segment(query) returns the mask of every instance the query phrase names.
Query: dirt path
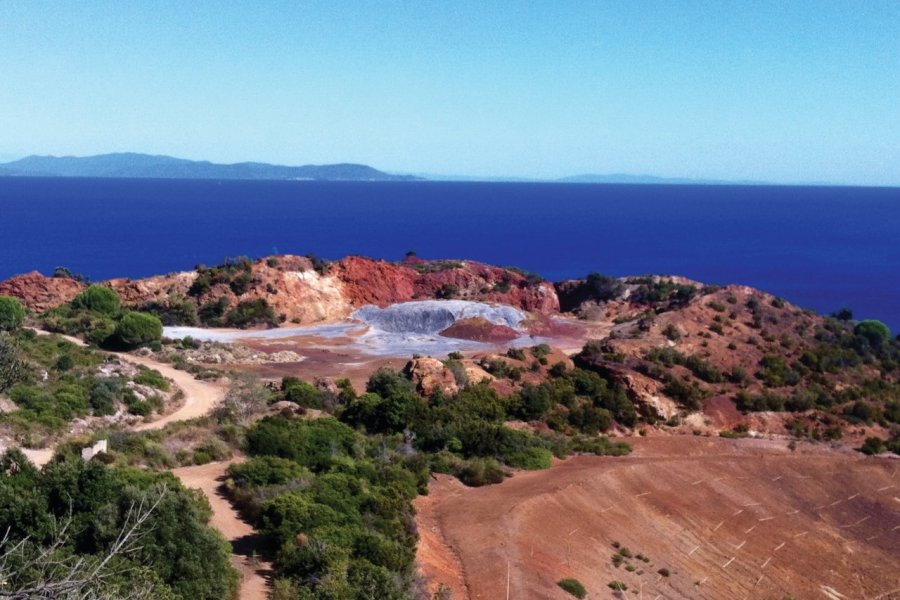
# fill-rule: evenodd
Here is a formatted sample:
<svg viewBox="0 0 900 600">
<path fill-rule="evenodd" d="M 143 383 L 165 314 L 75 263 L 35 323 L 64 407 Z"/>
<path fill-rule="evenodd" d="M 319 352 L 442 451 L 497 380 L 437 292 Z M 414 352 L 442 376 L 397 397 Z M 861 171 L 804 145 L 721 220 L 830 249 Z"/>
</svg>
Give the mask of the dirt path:
<svg viewBox="0 0 900 600">
<path fill-rule="evenodd" d="M 194 379 L 192 375 L 184 371 L 178 370 L 168 364 L 144 357 L 122 354 L 117 354 L 120 359 L 159 371 L 163 376 L 170 379 L 183 391 L 185 400 L 183 405 L 172 413 L 154 421 L 140 424 L 132 428 L 135 431 L 141 431 L 161 429 L 170 423 L 201 417 L 211 412 L 224 398 L 225 390 L 222 386 Z"/>
<path fill-rule="evenodd" d="M 172 380 L 184 393 L 185 403 L 175 411 L 154 421 L 135 425 L 128 429 L 135 431 L 143 431 L 160 429 L 171 423 L 206 416 L 224 398 L 225 389 L 219 385 L 197 380 L 190 373 L 175 369 L 172 365 L 149 358 L 125 353 L 109 352 L 121 360 L 156 370 L 165 377 Z M 40 466 L 49 461 L 53 454 L 53 448 L 26 451 L 26 455 Z M 84 341 L 76 337 L 59 334 L 54 334 L 78 346 L 86 346 Z M 33 329 L 39 335 L 54 335 L 49 332 Z"/>
<path fill-rule="evenodd" d="M 236 459 L 226 462 L 216 462 L 203 465 L 179 468 L 172 471 L 186 487 L 200 489 L 207 497 L 213 512 L 210 524 L 219 531 L 231 542 L 233 550 L 232 563 L 242 576 L 240 591 L 240 600 L 263 600 L 268 597 L 271 565 L 262 561 L 250 559 L 254 549 L 259 546 L 258 535 L 252 527 L 241 519 L 229 500 L 222 493 L 222 482 L 228 466 L 243 459 Z M 121 360 L 154 369 L 173 381 L 184 393 L 184 404 L 172 413 L 154 421 L 129 428 L 134 431 L 158 430 L 173 422 L 201 417 L 209 413 L 224 398 L 225 390 L 222 386 L 194 379 L 189 373 L 175 369 L 171 365 L 148 358 L 121 353 L 113 353 Z M 54 448 L 22 450 L 35 465 L 42 466 L 49 462 L 54 453 Z M 60 336 L 79 346 L 85 345 L 82 340 L 69 336 Z M 38 330 L 42 336 L 48 333 Z"/>
<path fill-rule="evenodd" d="M 202 465 L 178 468 L 172 471 L 186 487 L 199 489 L 207 496 L 213 511 L 211 525 L 219 531 L 231 542 L 233 549 L 232 564 L 242 575 L 240 594 L 241 600 L 263 600 L 268 597 L 271 572 L 271 565 L 261 560 L 252 558 L 253 550 L 259 546 L 259 534 L 247 523 L 243 520 L 225 495 L 223 489 L 226 469 L 231 464 L 242 461 L 242 458 L 225 462 L 215 462 Z"/>
</svg>

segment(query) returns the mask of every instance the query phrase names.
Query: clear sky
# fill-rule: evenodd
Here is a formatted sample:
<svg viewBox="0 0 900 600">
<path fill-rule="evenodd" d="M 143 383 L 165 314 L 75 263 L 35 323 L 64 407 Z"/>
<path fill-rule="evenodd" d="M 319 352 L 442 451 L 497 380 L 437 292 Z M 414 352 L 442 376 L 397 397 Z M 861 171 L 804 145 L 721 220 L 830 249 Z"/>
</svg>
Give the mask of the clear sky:
<svg viewBox="0 0 900 600">
<path fill-rule="evenodd" d="M 394 172 L 551 177 L 583 173 L 633 173 L 704 178 L 900 185 L 900 1 L 600 1 L 549 0 L 245 2 L 154 1 L 56 2 L 0 0 L 0 158 L 29 154 L 86 155 L 118 151 L 136 151 L 223 162 L 253 160 L 290 164 L 356 161 Z"/>
</svg>

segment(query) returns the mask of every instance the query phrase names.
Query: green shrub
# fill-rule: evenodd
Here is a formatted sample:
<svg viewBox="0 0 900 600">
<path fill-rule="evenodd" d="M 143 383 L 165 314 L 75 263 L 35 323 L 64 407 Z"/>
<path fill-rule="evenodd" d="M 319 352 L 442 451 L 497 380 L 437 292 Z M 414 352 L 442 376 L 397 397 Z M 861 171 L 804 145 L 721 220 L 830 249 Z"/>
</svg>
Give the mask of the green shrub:
<svg viewBox="0 0 900 600">
<path fill-rule="evenodd" d="M 356 431 L 332 418 L 326 418 L 309 421 L 291 420 L 281 416 L 270 416 L 261 420 L 248 431 L 247 438 L 248 452 L 252 455 L 264 455 L 277 456 L 294 460 L 307 466 L 314 471 L 325 470 L 342 455 L 349 455 L 358 439 Z"/>
<path fill-rule="evenodd" d="M 558 586 L 573 596 L 581 600 L 587 597 L 587 591 L 583 584 L 579 580 L 572 578 L 565 578 L 558 581 Z"/>
<path fill-rule="evenodd" d="M 864 320 L 857 324 L 854 329 L 854 334 L 863 337 L 873 346 L 878 347 L 885 343 L 890 341 L 891 337 L 891 332 L 887 325 L 880 321 L 876 320 Z"/>
<path fill-rule="evenodd" d="M 7 296 L 0 296 L 0 331 L 12 331 L 18 329 L 21 325 L 27 311 L 17 299 Z"/>
<path fill-rule="evenodd" d="M 459 294 L 459 287 L 453 284 L 446 283 L 441 286 L 435 293 L 435 298 L 440 299 L 451 299 L 456 298 Z"/>
<path fill-rule="evenodd" d="M 552 467 L 552 453 L 548 450 L 543 448 L 531 447 L 509 454 L 504 457 L 507 464 L 512 467 L 530 470 L 540 470 Z"/>
<path fill-rule="evenodd" d="M 677 327 L 674 324 L 670 323 L 662 330 L 662 334 L 668 339 L 672 341 L 677 341 L 681 338 L 681 334 Z"/>
<path fill-rule="evenodd" d="M 506 356 L 512 359 L 522 361 L 526 361 L 526 356 L 524 350 L 520 348 L 509 348 L 506 353 Z"/>
<path fill-rule="evenodd" d="M 98 379 L 90 389 L 89 401 L 95 415 L 101 416 L 110 415 L 115 412 L 115 405 L 118 398 L 122 392 L 123 386 L 121 380 L 112 378 Z"/>
<path fill-rule="evenodd" d="M 625 583 L 617 580 L 613 580 L 608 583 L 608 587 L 613 590 L 618 591 L 627 591 L 628 587 Z"/>
<path fill-rule="evenodd" d="M 198 317 L 202 324 L 212 327 L 220 327 L 225 325 L 225 316 L 231 301 L 226 296 L 222 296 L 215 300 L 202 305 L 198 311 Z"/>
<path fill-rule="evenodd" d="M 282 381 L 282 391 L 284 399 L 304 407 L 311 408 L 323 408 L 323 393 L 313 385 L 293 377 L 285 377 Z"/>
<path fill-rule="evenodd" d="M 125 348 L 135 348 L 152 342 L 161 340 L 163 329 L 163 325 L 159 318 L 149 314 L 137 312 L 127 312 L 116 326 L 114 336 L 115 342 Z"/>
<path fill-rule="evenodd" d="M 170 296 L 167 302 L 149 302 L 140 306 L 139 310 L 142 312 L 153 314 L 159 318 L 167 326 L 197 326 L 200 322 L 197 307 L 193 302 L 177 295 L 175 296 Z"/>
<path fill-rule="evenodd" d="M 236 307 L 227 313 L 225 317 L 225 323 L 229 326 L 239 328 L 244 328 L 256 325 L 265 325 L 273 327 L 279 325 L 279 319 L 272 308 L 265 299 L 260 299 L 240 301 Z"/>
<path fill-rule="evenodd" d="M 536 358 L 540 359 L 545 358 L 550 354 L 551 350 L 550 346 L 544 343 L 534 346 L 530 348 L 531 354 Z"/>
<path fill-rule="evenodd" d="M 90 286 L 78 295 L 71 303 L 73 308 L 80 310 L 86 310 L 109 316 L 114 316 L 120 311 L 120 300 L 118 294 L 113 290 L 107 287 L 95 284 Z"/>
<path fill-rule="evenodd" d="M 16 346 L 4 339 L 0 339 L 0 392 L 4 391 L 19 381 L 23 374 L 25 369 L 25 364 L 19 359 L 19 352 Z"/>
<path fill-rule="evenodd" d="M 757 375 L 767 386 L 774 387 L 794 386 L 798 384 L 801 378 L 799 374 L 789 366 L 783 356 L 777 355 L 765 355 L 759 362 L 760 369 Z"/>
<path fill-rule="evenodd" d="M 457 474 L 458 478 L 466 485 L 473 487 L 494 484 L 502 482 L 504 475 L 502 467 L 495 459 L 487 458 L 476 458 L 467 461 Z"/>
<path fill-rule="evenodd" d="M 169 381 L 164 377 L 158 371 L 150 369 L 142 369 L 138 375 L 134 378 L 134 382 L 143 385 L 147 385 L 163 391 L 168 391 L 170 387 Z"/>
<path fill-rule="evenodd" d="M 68 371 L 74 367 L 74 360 L 71 355 L 63 354 L 57 360 L 55 366 L 56 370 L 63 372 Z"/>
<path fill-rule="evenodd" d="M 883 453 L 887 451 L 887 445 L 883 439 L 876 437 L 867 437 L 860 450 L 861 452 L 867 455 L 875 455 Z"/>
</svg>

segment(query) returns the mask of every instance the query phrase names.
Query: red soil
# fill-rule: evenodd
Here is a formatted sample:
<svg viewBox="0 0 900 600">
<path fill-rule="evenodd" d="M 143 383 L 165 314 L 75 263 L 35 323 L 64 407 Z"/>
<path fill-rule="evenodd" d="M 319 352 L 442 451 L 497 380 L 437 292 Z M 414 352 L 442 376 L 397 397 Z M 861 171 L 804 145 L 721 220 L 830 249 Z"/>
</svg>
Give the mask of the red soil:
<svg viewBox="0 0 900 600">
<path fill-rule="evenodd" d="M 30 273 L 13 277 L 5 281 L 0 281 L 0 294 L 17 298 L 29 309 L 36 312 L 41 312 L 72 300 L 83 290 L 84 285 L 73 279 L 47 277 L 36 271 Z"/>
<path fill-rule="evenodd" d="M 499 344 L 511 341 L 521 336 L 521 333 L 510 327 L 493 323 L 481 317 L 458 320 L 451 326 L 440 332 L 444 337 Z"/>
<path fill-rule="evenodd" d="M 591 598 L 617 597 L 606 585 L 615 579 L 626 583 L 629 589 L 647 598 L 781 598 L 790 593 L 795 598 L 896 598 L 900 588 L 900 461 L 804 445 L 793 454 L 780 443 L 754 440 L 731 441 L 715 438 L 664 438 L 634 439 L 635 453 L 627 457 L 576 457 L 545 471 L 521 473 L 500 485 L 472 489 L 445 475 L 435 478 L 429 496 L 416 500 L 421 541 L 418 556 L 420 570 L 435 588 L 442 583 L 453 589 L 453 598 L 570 598 L 555 583 L 565 577 L 576 577 L 587 587 Z M 633 558 L 634 573 L 611 564 L 614 541 L 650 558 L 648 563 Z M 668 568 L 669 578 L 657 573 Z"/>
</svg>

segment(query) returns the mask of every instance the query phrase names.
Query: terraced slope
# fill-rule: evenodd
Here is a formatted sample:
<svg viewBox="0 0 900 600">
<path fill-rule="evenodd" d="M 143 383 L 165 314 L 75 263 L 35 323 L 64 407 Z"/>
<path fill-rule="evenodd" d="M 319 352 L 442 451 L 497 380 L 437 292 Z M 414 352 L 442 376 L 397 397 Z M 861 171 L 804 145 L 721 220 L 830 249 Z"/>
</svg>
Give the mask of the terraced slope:
<svg viewBox="0 0 900 600">
<path fill-rule="evenodd" d="M 777 442 L 684 437 L 635 440 L 636 454 L 623 458 L 578 457 L 545 471 L 521 474 L 500 485 L 471 489 L 443 476 L 432 485 L 431 497 L 418 499 L 420 531 L 424 531 L 419 556 L 423 574 L 454 589 L 454 598 L 506 598 L 509 569 L 509 598 L 568 598 L 555 582 L 565 577 L 576 577 L 588 588 L 591 598 L 615 597 L 608 584 L 618 580 L 646 598 L 784 598 L 890 598 L 900 595 L 900 460 L 868 457 L 811 446 L 792 452 Z M 629 550 L 618 567 L 613 565 L 614 543 Z"/>
</svg>

